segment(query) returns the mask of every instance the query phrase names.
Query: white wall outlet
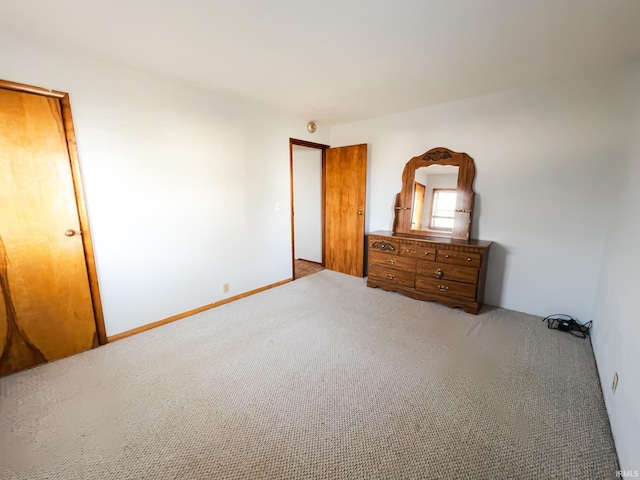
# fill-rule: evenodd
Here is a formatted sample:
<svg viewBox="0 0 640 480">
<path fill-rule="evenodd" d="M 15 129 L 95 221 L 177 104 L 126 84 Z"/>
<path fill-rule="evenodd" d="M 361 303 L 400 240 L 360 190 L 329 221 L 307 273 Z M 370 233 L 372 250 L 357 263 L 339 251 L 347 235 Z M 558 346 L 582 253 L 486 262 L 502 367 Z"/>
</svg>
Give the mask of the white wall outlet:
<svg viewBox="0 0 640 480">
<path fill-rule="evenodd" d="M 229 284 L 230 283 L 226 282 L 222 284 L 222 292 L 224 293 L 228 293 L 229 291 Z"/>
<path fill-rule="evenodd" d="M 617 372 L 614 372 L 612 384 L 612 392 L 615 394 L 617 388 L 618 380 L 618 376 Z"/>
</svg>

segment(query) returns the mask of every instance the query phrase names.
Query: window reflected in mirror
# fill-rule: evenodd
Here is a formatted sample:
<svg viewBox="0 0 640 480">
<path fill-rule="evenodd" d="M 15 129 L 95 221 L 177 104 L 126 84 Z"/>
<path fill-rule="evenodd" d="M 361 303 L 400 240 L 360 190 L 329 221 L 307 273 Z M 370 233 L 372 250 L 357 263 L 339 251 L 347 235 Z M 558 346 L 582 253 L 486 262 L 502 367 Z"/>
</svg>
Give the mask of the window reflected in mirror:
<svg viewBox="0 0 640 480">
<path fill-rule="evenodd" d="M 457 196 L 458 171 L 460 167 L 449 165 L 431 165 L 431 166 L 419 168 L 415 171 L 411 223 L 411 230 L 433 231 L 440 232 L 449 232 L 453 231 Z"/>
<path fill-rule="evenodd" d="M 454 225 L 455 208 L 456 204 L 456 189 L 433 189 L 431 216 L 429 226 L 434 229 L 441 229 L 451 231 Z"/>
</svg>

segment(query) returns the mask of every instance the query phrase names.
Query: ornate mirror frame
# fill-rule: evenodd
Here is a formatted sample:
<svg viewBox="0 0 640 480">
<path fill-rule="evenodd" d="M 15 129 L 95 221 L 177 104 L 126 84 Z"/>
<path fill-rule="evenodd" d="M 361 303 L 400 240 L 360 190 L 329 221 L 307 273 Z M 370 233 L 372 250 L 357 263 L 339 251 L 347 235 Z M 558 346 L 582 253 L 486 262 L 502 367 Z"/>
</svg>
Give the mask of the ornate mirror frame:
<svg viewBox="0 0 640 480">
<path fill-rule="evenodd" d="M 475 166 L 472 158 L 465 153 L 454 152 L 445 148 L 439 147 L 430 150 L 421 155 L 414 157 L 406 163 L 402 177 L 402 190 L 396 197 L 394 226 L 392 231 L 396 234 L 406 234 L 424 237 L 442 237 L 461 240 L 469 240 L 474 200 L 473 183 L 475 176 Z M 417 169 L 433 165 L 450 165 L 459 167 L 456 194 L 456 207 L 454 219 L 454 226 L 451 232 L 446 231 L 440 232 L 411 229 L 415 173 Z"/>
</svg>

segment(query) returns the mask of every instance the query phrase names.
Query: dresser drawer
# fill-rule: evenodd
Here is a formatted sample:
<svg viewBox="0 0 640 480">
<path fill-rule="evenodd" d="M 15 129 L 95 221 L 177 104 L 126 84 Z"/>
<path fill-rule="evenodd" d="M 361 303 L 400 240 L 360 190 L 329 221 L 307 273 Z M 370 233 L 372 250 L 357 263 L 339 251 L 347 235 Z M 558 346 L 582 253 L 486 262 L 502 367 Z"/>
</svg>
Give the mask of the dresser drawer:
<svg viewBox="0 0 640 480">
<path fill-rule="evenodd" d="M 434 279 L 450 280 L 472 284 L 478 284 L 478 274 L 479 270 L 477 268 L 452 264 L 447 264 L 443 263 L 418 260 L 417 262 L 416 273 Z"/>
<path fill-rule="evenodd" d="M 412 272 L 406 272 L 372 264 L 369 267 L 368 274 L 370 278 L 401 286 L 412 288 L 414 287 L 415 274 Z"/>
<path fill-rule="evenodd" d="M 429 293 L 444 296 L 465 299 L 474 301 L 476 298 L 476 285 L 467 284 L 416 276 L 416 289 Z"/>
<path fill-rule="evenodd" d="M 388 238 L 384 238 L 373 236 L 369 236 L 369 252 L 384 252 L 387 254 L 396 255 L 398 254 L 400 242 Z"/>
<path fill-rule="evenodd" d="M 402 257 L 398 255 L 389 254 L 384 252 L 374 251 L 369 251 L 369 260 L 370 264 L 382 266 L 407 271 L 412 273 L 415 272 L 416 264 L 416 260 L 412 258 Z"/>
<path fill-rule="evenodd" d="M 417 258 L 421 258 L 427 260 L 435 261 L 436 257 L 436 249 L 422 246 L 418 245 L 406 244 L 400 244 L 399 249 L 399 255 L 408 257 Z"/>
<path fill-rule="evenodd" d="M 477 253 L 471 253 L 454 251 L 438 249 L 437 251 L 436 260 L 442 263 L 462 265 L 476 267 L 480 267 L 481 263 L 481 254 Z"/>
</svg>

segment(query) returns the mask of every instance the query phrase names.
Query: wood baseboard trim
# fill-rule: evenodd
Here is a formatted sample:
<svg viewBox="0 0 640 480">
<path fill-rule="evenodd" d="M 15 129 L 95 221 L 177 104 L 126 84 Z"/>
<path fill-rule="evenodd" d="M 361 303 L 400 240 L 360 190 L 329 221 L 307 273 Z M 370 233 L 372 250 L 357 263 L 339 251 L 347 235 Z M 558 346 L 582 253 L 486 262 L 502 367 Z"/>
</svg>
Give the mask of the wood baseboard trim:
<svg viewBox="0 0 640 480">
<path fill-rule="evenodd" d="M 295 260 L 298 260 L 310 263 L 317 265 L 322 266 L 324 267 L 323 263 L 314 261 L 301 258 L 299 258 Z"/>
<path fill-rule="evenodd" d="M 175 321 L 216 307 L 253 295 L 272 288 L 281 286 L 294 280 L 290 278 L 285 280 L 281 281 L 222 300 L 185 312 L 127 331 L 111 336 L 107 337 L 107 342 L 109 343 L 146 331 Z"/>
</svg>

